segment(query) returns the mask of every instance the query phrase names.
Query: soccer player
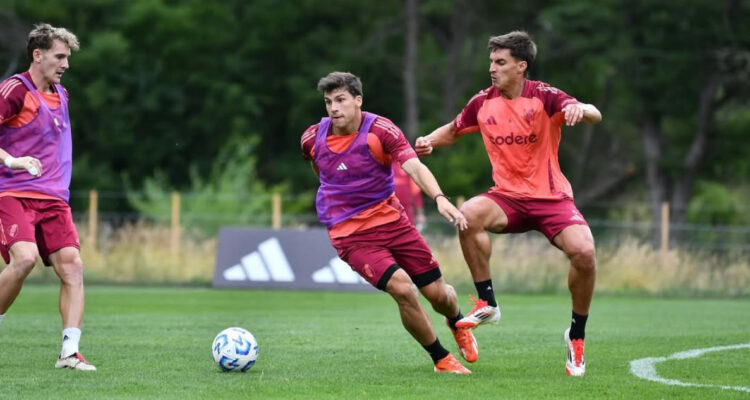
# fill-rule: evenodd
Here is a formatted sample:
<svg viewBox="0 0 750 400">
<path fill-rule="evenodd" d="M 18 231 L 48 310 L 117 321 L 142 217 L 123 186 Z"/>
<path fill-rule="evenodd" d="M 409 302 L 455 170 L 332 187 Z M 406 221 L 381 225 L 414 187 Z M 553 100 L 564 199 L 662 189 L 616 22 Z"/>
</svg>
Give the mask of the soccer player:
<svg viewBox="0 0 750 400">
<path fill-rule="evenodd" d="M 595 250 L 593 236 L 585 220 L 574 204 L 571 186 L 560 170 L 558 152 L 562 125 L 574 126 L 580 122 L 597 123 L 603 118 L 595 106 L 582 103 L 566 93 L 543 82 L 528 79 L 528 71 L 536 56 L 536 46 L 526 32 L 516 31 L 490 38 L 488 45 L 492 86 L 477 93 L 453 121 L 416 140 L 415 149 L 420 156 L 430 155 L 434 147 L 451 145 L 460 137 L 470 132 L 480 131 L 492 166 L 494 185 L 488 192 L 477 195 L 462 205 L 461 209 L 468 221 L 468 229 L 459 232 L 460 244 L 478 293 L 474 309 L 456 326 L 473 328 L 484 323 L 499 321 L 501 314 L 493 291 L 489 265 L 491 242 L 489 233 L 516 233 L 534 230 L 542 232 L 552 244 L 562 250 L 570 260 L 568 284 L 572 299 L 572 323 L 564 333 L 568 356 L 565 369 L 568 375 L 581 376 L 585 373 L 584 348 L 585 329 L 595 281 Z"/>
<path fill-rule="evenodd" d="M 68 70 L 71 50 L 78 50 L 79 44 L 75 35 L 66 29 L 38 23 L 28 35 L 27 54 L 31 63 L 28 71 L 13 76 L 0 83 L 0 157 L 4 165 L 0 175 L 0 252 L 7 265 L 0 275 L 0 322 L 20 292 L 24 281 L 40 256 L 46 266 L 51 265 L 61 281 L 59 308 L 62 319 L 62 349 L 54 368 L 67 368 L 84 371 L 96 371 L 95 366 L 86 361 L 79 351 L 79 344 L 84 306 L 84 292 L 79 240 L 68 202 L 72 165 L 71 127 L 68 109 L 68 92 L 60 85 L 61 77 Z"/>
<path fill-rule="evenodd" d="M 426 220 L 423 207 L 422 191 L 419 187 L 401 167 L 399 163 L 392 163 L 394 178 L 395 193 L 397 198 L 404 208 L 408 218 L 414 224 L 418 231 L 422 230 L 425 224 Z"/>
<path fill-rule="evenodd" d="M 441 191 L 432 173 L 419 160 L 399 128 L 386 118 L 362 110 L 363 95 L 361 80 L 351 73 L 333 72 L 319 80 L 318 90 L 322 92 L 328 117 L 306 129 L 301 138 L 303 157 L 310 162 L 320 181 L 316 202 L 318 218 L 327 227 L 331 242 L 340 257 L 373 286 L 391 295 L 397 304 L 404 327 L 424 348 L 432 359 L 435 371 L 462 374 L 470 373 L 438 340 L 428 314 L 420 305 L 417 290 L 421 292 L 437 312 L 444 315 L 463 357 L 470 363 L 479 358 L 477 345 L 471 329 L 458 329 L 455 325 L 462 317 L 454 289 L 443 280 L 438 264 L 424 240 L 406 216 L 394 193 L 394 183 L 391 162 L 398 162 L 414 181 L 436 202 L 439 213 L 460 229 L 466 228 L 466 219 Z"/>
</svg>

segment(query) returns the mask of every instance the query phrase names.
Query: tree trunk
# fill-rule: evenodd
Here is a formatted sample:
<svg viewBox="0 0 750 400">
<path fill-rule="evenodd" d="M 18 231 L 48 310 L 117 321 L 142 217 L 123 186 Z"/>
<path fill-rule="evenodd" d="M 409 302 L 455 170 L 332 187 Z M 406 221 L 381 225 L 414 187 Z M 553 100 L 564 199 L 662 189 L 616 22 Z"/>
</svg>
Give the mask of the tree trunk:
<svg viewBox="0 0 750 400">
<path fill-rule="evenodd" d="M 672 198 L 672 207 L 671 218 L 674 223 L 681 224 L 685 222 L 687 208 L 696 174 L 705 156 L 707 148 L 707 140 L 713 115 L 714 101 L 717 91 L 721 86 L 723 78 L 718 73 L 707 80 L 701 91 L 698 106 L 696 131 L 690 148 L 683 161 L 683 172 L 675 183 Z M 674 236 L 676 240 L 681 237 L 679 229 Z"/>
<path fill-rule="evenodd" d="M 443 103 L 442 120 L 447 122 L 453 119 L 457 113 L 457 100 L 461 92 L 459 77 L 463 76 L 461 69 L 461 63 L 462 49 L 467 39 L 468 22 L 469 14 L 466 9 L 467 5 L 462 1 L 455 1 L 451 12 L 450 29 L 447 47 L 447 56 L 444 74 Z"/>
<path fill-rule="evenodd" d="M 660 240 L 660 225 L 661 203 L 667 199 L 668 181 L 660 165 L 660 161 L 663 153 L 663 136 L 661 130 L 661 116 L 645 115 L 642 128 L 644 151 L 646 166 L 646 181 L 649 189 L 650 205 L 654 229 L 652 233 L 652 241 L 657 247 Z"/>
<path fill-rule="evenodd" d="M 406 45 L 405 47 L 403 77 L 405 100 L 405 115 L 404 132 L 407 138 L 410 142 L 414 141 L 418 135 L 419 131 L 419 109 L 417 97 L 417 79 L 416 74 L 418 59 L 418 40 L 419 4 L 418 0 L 406 0 L 406 32 L 405 37 Z"/>
</svg>

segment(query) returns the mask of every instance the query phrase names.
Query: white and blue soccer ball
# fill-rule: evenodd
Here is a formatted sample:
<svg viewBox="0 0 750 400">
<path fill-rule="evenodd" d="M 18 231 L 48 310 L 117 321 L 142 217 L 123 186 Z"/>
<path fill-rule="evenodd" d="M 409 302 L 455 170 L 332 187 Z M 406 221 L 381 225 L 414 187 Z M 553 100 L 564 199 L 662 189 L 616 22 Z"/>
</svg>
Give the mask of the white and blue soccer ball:
<svg viewBox="0 0 750 400">
<path fill-rule="evenodd" d="M 212 352 L 213 358 L 217 366 L 223 371 L 247 372 L 255 363 L 259 352 L 259 347 L 257 342 L 253 335 L 248 331 L 242 328 L 236 327 L 231 327 L 222 331 L 215 337 L 212 347 Z"/>
</svg>

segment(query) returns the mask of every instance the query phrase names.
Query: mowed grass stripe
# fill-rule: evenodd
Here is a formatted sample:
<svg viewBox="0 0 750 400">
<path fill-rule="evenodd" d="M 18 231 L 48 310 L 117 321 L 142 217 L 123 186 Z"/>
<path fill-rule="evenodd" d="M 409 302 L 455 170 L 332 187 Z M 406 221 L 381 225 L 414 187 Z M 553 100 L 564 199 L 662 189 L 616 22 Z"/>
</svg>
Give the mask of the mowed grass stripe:
<svg viewBox="0 0 750 400">
<path fill-rule="evenodd" d="M 690 349 L 750 342 L 750 300 L 670 299 L 600 296 L 594 298 L 587 334 L 587 375 L 582 380 L 565 377 L 562 333 L 569 322 L 570 308 L 568 296 L 499 295 L 504 317 L 498 326 L 481 327 L 475 331 L 480 347 L 480 361 L 467 366 L 475 372 L 470 376 L 446 376 L 433 374 L 428 356 L 404 331 L 392 299 L 383 293 L 349 293 L 219 290 L 200 288 L 173 288 L 88 286 L 81 351 L 100 371 L 88 374 L 52 369 L 59 348 L 60 332 L 56 287 L 27 285 L 0 327 L 0 366 L 3 376 L 0 398 L 38 399 L 68 397 L 82 399 L 195 399 L 218 398 L 380 399 L 471 398 L 610 398 L 747 398 L 747 393 L 710 388 L 673 387 L 641 380 L 629 374 L 629 360 L 646 357 L 661 357 Z M 696 383 L 750 386 L 750 362 L 745 351 L 717 353 L 682 362 L 671 361 L 656 368 L 663 377 L 685 380 L 701 377 Z M 228 326 L 240 326 L 252 331 L 262 347 L 257 364 L 246 374 L 222 374 L 211 361 L 210 348 L 214 335 Z M 431 311 L 440 341 L 457 356 L 456 346 L 441 316 Z M 464 313 L 469 310 L 465 293 L 460 295 Z"/>
</svg>

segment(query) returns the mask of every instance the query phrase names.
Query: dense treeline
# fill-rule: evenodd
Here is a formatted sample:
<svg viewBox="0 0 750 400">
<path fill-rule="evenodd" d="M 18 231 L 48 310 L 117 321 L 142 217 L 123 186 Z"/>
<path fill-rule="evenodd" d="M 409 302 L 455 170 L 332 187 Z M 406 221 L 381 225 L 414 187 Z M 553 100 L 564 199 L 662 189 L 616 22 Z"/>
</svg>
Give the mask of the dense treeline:
<svg viewBox="0 0 750 400">
<path fill-rule="evenodd" d="M 181 190 L 198 190 L 220 179 L 225 166 L 245 179 L 231 178 L 214 190 L 260 190 L 277 186 L 290 193 L 311 193 L 317 183 L 299 154 L 300 133 L 324 114 L 320 93 L 314 91 L 318 78 L 333 70 L 348 70 L 364 78 L 365 109 L 385 115 L 398 123 L 412 140 L 453 118 L 473 94 L 488 85 L 486 38 L 515 29 L 527 29 L 539 44 L 539 56 L 531 77 L 550 82 L 586 102 L 595 103 L 604 114 L 604 122 L 595 127 L 565 128 L 560 160 L 583 208 L 606 199 L 648 199 L 654 212 L 662 201 L 672 202 L 675 222 L 750 223 L 750 217 L 742 213 L 750 190 L 750 145 L 745 135 L 750 127 L 750 3 L 742 0 L 692 0 L 680 2 L 640 0 L 599 0 L 505 2 L 485 0 L 336 0 L 324 1 L 225 0 L 220 2 L 155 0 L 122 1 L 118 0 L 0 0 L 0 66 L 7 75 L 27 69 L 23 39 L 33 23 L 43 21 L 69 28 L 78 35 L 82 45 L 63 81 L 70 91 L 76 158 L 73 189 L 125 190 L 142 188 L 148 181 Z M 426 160 L 448 193 L 470 196 L 491 186 L 489 166 L 479 137 L 470 137 Z M 588 212 L 607 214 L 598 208 Z"/>
</svg>

